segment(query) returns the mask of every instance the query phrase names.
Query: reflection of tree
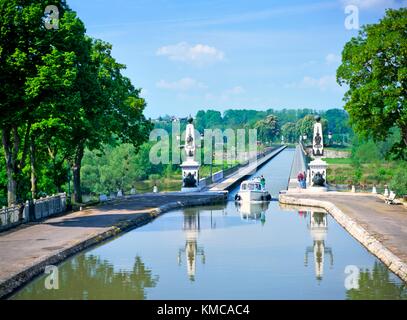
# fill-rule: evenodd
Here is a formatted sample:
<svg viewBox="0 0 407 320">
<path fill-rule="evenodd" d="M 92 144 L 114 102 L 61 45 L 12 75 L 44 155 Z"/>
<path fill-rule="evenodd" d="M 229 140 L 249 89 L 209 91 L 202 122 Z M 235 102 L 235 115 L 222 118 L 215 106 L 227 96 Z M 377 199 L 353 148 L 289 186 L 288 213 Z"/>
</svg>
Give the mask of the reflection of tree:
<svg viewBox="0 0 407 320">
<path fill-rule="evenodd" d="M 93 255 L 81 255 L 64 264 L 59 269 L 59 290 L 45 290 L 43 277 L 29 285 L 20 293 L 15 296 L 16 299 L 73 299 L 77 300 L 88 299 L 92 300 L 103 299 L 114 299 L 141 300 L 146 298 L 145 289 L 155 287 L 158 280 L 158 276 L 152 276 L 152 271 L 145 267 L 140 257 L 136 256 L 132 270 L 124 270 L 114 271 L 114 266 L 106 260 L 102 260 L 98 257 Z"/>
<path fill-rule="evenodd" d="M 392 300 L 407 299 L 407 286 L 403 283 L 398 284 L 391 280 L 389 271 L 382 263 L 376 262 L 371 272 L 369 269 L 360 272 L 359 283 L 359 289 L 351 289 L 346 292 L 347 299 L 356 300 Z"/>
</svg>

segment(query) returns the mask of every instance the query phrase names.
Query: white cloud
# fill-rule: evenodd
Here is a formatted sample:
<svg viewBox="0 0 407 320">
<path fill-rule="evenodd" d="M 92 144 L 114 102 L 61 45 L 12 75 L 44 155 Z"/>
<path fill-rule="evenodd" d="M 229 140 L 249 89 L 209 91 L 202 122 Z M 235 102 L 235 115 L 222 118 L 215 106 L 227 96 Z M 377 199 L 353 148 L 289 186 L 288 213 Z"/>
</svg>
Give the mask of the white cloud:
<svg viewBox="0 0 407 320">
<path fill-rule="evenodd" d="M 326 63 L 329 64 L 339 64 L 341 61 L 341 56 L 337 55 L 333 53 L 329 53 L 325 58 Z"/>
<path fill-rule="evenodd" d="M 236 86 L 230 89 L 224 91 L 226 92 L 223 93 L 230 95 L 237 95 L 245 93 L 245 89 L 241 86 Z"/>
<path fill-rule="evenodd" d="M 209 101 L 218 101 L 222 102 L 229 101 L 233 98 L 240 95 L 244 94 L 246 91 L 242 86 L 237 86 L 230 88 L 223 91 L 218 94 L 208 93 L 205 94 L 205 99 Z"/>
<path fill-rule="evenodd" d="M 342 4 L 345 6 L 350 5 L 354 5 L 358 7 L 360 9 L 371 9 L 378 8 L 376 9 L 395 8 L 402 7 L 407 5 L 407 0 L 341 0 Z"/>
<path fill-rule="evenodd" d="M 321 90 L 319 91 L 334 90 L 341 90 L 341 87 L 337 84 L 336 79 L 336 77 L 332 75 L 327 75 L 317 78 L 311 77 L 309 76 L 305 76 L 300 82 L 296 82 L 285 85 L 285 88 L 289 88 L 306 89 L 315 88 Z"/>
<path fill-rule="evenodd" d="M 180 61 L 198 65 L 204 65 L 223 60 L 224 58 L 224 53 L 216 48 L 206 45 L 202 44 L 190 45 L 186 42 L 181 42 L 174 45 L 163 46 L 157 50 L 156 55 L 161 56 L 167 56 L 171 60 L 176 61 Z"/>
<path fill-rule="evenodd" d="M 179 80 L 171 82 L 165 80 L 161 80 L 156 83 L 156 86 L 159 88 L 171 90 L 182 91 L 187 91 L 195 89 L 202 89 L 207 88 L 205 84 L 194 79 L 192 78 L 186 77 Z"/>
</svg>

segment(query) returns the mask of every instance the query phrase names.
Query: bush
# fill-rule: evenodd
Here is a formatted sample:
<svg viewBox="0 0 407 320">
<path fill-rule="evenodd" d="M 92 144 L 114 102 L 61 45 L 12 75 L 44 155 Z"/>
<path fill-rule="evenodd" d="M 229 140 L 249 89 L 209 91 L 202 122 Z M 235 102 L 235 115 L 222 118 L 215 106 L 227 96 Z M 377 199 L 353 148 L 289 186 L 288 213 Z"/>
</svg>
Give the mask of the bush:
<svg viewBox="0 0 407 320">
<path fill-rule="evenodd" d="M 398 196 L 402 196 L 407 195 L 407 166 L 404 162 L 395 170 L 394 175 L 391 181 L 390 182 L 390 189 L 394 191 Z"/>
</svg>

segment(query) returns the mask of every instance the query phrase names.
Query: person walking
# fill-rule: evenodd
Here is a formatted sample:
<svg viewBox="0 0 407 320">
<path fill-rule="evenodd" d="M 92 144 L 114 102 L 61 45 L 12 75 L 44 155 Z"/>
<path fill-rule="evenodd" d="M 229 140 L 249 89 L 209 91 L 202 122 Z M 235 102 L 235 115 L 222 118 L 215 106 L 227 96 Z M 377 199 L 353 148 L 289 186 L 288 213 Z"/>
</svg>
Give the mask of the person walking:
<svg viewBox="0 0 407 320">
<path fill-rule="evenodd" d="M 302 183 L 302 188 L 305 189 L 306 189 L 306 187 L 307 175 L 305 171 L 303 174 L 304 177 Z"/>
<path fill-rule="evenodd" d="M 300 188 L 304 187 L 303 186 L 303 182 L 305 178 L 303 173 L 301 172 L 299 172 L 297 176 L 298 183 Z"/>
</svg>

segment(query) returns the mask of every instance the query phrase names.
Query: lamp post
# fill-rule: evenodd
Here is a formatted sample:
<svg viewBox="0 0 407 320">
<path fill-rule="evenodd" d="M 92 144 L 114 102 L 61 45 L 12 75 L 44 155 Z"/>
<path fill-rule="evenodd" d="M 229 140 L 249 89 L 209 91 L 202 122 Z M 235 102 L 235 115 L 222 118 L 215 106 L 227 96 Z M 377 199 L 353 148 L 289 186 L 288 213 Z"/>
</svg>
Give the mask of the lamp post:
<svg viewBox="0 0 407 320">
<path fill-rule="evenodd" d="M 70 167 L 68 163 L 67 177 L 68 179 L 68 199 L 72 198 L 71 197 L 70 186 Z"/>
<path fill-rule="evenodd" d="M 200 157 L 201 167 L 204 162 L 205 157 L 204 140 L 204 135 L 202 132 L 200 135 L 201 147 L 200 153 Z M 202 161 L 202 157 L 203 155 L 203 159 Z"/>
<path fill-rule="evenodd" d="M 307 136 L 306 134 L 303 134 L 302 139 L 303 137 L 304 144 L 306 144 Z"/>
</svg>

